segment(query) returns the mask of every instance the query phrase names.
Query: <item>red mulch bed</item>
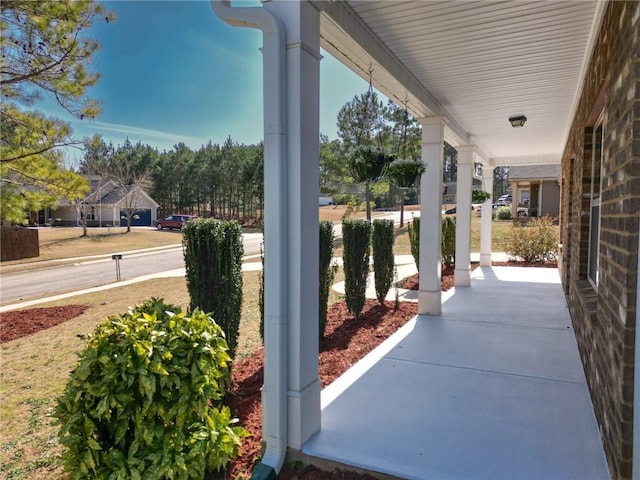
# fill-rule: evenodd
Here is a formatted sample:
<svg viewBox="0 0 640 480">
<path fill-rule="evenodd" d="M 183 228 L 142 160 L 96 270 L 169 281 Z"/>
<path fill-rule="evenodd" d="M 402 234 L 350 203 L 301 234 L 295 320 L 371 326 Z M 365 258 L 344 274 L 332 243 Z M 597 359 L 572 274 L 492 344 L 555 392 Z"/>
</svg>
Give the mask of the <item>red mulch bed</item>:
<svg viewBox="0 0 640 480">
<path fill-rule="evenodd" d="M 325 335 L 320 343 L 319 376 L 323 387 L 328 385 L 417 314 L 417 303 L 401 303 L 396 311 L 393 301 L 381 305 L 375 300 L 367 300 L 363 312 L 359 317 L 358 321 L 348 312 L 344 301 L 334 303 L 328 311 Z M 228 470 L 226 478 L 231 479 L 241 474 L 249 476 L 255 463 L 255 459 L 260 457 L 261 441 L 261 417 L 260 388 L 263 382 L 263 349 L 261 348 L 245 359 L 234 363 L 232 370 L 232 385 L 228 392 L 229 405 L 240 420 L 241 425 L 253 435 L 244 440 L 241 450 L 241 456 L 234 461 Z M 307 474 L 285 467 L 286 472 L 281 472 L 277 478 L 302 478 L 307 479 L 338 478 L 367 478 L 365 477 L 334 477 L 320 477 L 317 470 Z"/>
<path fill-rule="evenodd" d="M 349 312 L 344 301 L 334 303 L 329 310 L 325 335 L 320 343 L 319 374 L 323 387 L 328 385 L 402 326 L 417 313 L 417 303 L 401 303 L 396 311 L 393 301 L 381 305 L 375 300 L 367 300 L 363 312 L 357 322 Z M 231 409 L 240 420 L 240 424 L 252 434 L 244 440 L 241 450 L 241 455 L 232 462 L 227 470 L 225 478 L 231 479 L 243 474 L 248 478 L 261 452 L 261 398 L 260 391 L 263 381 L 263 350 L 259 349 L 250 356 L 233 363 L 232 383 L 227 395 Z M 56 307 L 11 311 L 0 314 L 0 343 L 16 339 L 56 325 L 82 314 L 88 307 L 83 304 Z M 284 480 L 371 480 L 372 476 L 346 471 L 324 472 L 312 466 L 296 469 L 286 464 L 277 477 Z M 453 266 L 442 270 L 442 290 L 446 291 L 453 286 Z M 418 289 L 418 274 L 403 281 L 402 288 Z M 528 266 L 521 263 L 507 262 L 493 265 Z M 544 265 L 531 265 L 553 267 L 557 265 L 549 263 Z M 473 264 L 472 269 L 476 268 L 478 264 Z"/>
<path fill-rule="evenodd" d="M 0 313 L 0 343 L 3 343 L 20 338 L 57 325 L 82 314 L 89 307 L 86 305 L 69 305 L 63 306 L 11 311 Z"/>
</svg>

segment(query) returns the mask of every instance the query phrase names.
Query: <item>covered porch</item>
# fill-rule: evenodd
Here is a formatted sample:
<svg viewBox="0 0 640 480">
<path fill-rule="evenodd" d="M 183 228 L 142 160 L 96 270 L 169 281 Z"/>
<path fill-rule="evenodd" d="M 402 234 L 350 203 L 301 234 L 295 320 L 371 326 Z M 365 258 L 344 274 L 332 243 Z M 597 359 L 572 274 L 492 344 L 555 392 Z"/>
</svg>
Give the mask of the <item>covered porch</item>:
<svg viewBox="0 0 640 480">
<path fill-rule="evenodd" d="M 482 208 L 480 270 L 471 274 L 470 245 L 472 178 L 480 167 L 484 191 L 493 192 L 493 169 L 498 166 L 559 164 L 607 3 L 594 1 L 522 2 L 481 2 L 268 1 L 260 7 L 235 8 L 226 0 L 211 1 L 216 15 L 232 25 L 261 29 L 264 40 L 265 202 L 265 381 L 263 392 L 263 438 L 267 446 L 255 478 L 273 478 L 282 466 L 287 452 L 296 451 L 406 478 L 608 478 L 608 470 L 557 272 L 491 268 L 491 197 Z M 422 124 L 422 160 L 427 168 L 420 181 L 420 261 L 419 316 L 386 345 L 387 351 L 354 380 L 352 372 L 322 393 L 318 377 L 318 139 L 320 47 L 372 83 L 374 87 L 410 112 Z M 440 287 L 443 146 L 445 141 L 457 150 L 456 294 L 447 299 Z M 512 126 L 511 117 L 526 117 L 517 129 Z"/>
<path fill-rule="evenodd" d="M 557 269 L 513 267 L 481 267 L 472 273 L 472 288 L 459 288 L 443 294 L 443 313 L 439 317 L 419 315 L 322 392 L 322 428 L 302 447 L 302 460 L 320 465 L 326 460 L 406 479 L 471 479 L 475 480 L 564 479 L 596 480 L 610 478 L 594 413 Z"/>
</svg>

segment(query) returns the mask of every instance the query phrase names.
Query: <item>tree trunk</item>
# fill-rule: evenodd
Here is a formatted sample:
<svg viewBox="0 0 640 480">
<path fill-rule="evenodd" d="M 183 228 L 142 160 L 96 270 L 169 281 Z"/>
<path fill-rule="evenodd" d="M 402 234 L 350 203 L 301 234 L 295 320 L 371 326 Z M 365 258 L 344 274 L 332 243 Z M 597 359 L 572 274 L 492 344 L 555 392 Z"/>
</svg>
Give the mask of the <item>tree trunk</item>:
<svg viewBox="0 0 640 480">
<path fill-rule="evenodd" d="M 369 182 L 365 182 L 365 192 L 366 212 L 366 217 L 369 222 L 371 222 L 371 217 L 370 196 L 370 187 Z"/>
</svg>

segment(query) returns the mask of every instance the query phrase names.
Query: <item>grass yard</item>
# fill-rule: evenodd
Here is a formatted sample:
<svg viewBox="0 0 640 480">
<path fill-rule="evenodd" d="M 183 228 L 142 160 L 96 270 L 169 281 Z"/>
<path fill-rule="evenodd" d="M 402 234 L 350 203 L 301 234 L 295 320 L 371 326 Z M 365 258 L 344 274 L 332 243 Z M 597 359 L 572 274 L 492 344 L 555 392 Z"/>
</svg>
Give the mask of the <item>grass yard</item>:
<svg viewBox="0 0 640 480">
<path fill-rule="evenodd" d="M 50 416 L 55 406 L 55 400 L 62 392 L 66 384 L 68 375 L 76 363 L 76 354 L 85 346 L 85 336 L 94 330 L 96 325 L 109 316 L 126 312 L 127 308 L 151 296 L 163 297 L 167 303 L 188 307 L 189 299 L 184 278 L 163 278 L 67 299 L 62 301 L 39 305 L 43 307 L 65 304 L 85 304 L 90 306 L 81 316 L 46 330 L 0 345 L 2 364 L 0 372 L 0 480 L 15 479 L 47 480 L 60 477 L 62 471 L 57 462 L 62 450 L 57 441 L 57 429 Z M 244 272 L 244 300 L 237 357 L 243 357 L 255 350 L 261 343 L 259 332 L 258 283 L 259 272 Z"/>
</svg>

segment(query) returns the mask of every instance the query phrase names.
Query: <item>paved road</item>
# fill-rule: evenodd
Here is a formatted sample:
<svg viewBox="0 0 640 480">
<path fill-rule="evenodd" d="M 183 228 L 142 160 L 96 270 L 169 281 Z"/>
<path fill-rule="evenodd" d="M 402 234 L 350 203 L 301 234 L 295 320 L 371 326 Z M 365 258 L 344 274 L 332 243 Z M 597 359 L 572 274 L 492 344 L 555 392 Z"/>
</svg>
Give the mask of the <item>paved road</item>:
<svg viewBox="0 0 640 480">
<path fill-rule="evenodd" d="M 21 272 L 4 274 L 0 280 L 0 303 L 4 304 L 18 302 L 49 295 L 99 286 L 111 283 L 116 281 L 116 263 L 109 255 L 104 258 L 92 259 L 71 264 L 56 266 Z M 125 254 L 120 262 L 120 270 L 121 280 L 129 280 L 137 277 L 184 267 L 183 253 L 181 246 L 157 251 L 153 251 L 129 254 Z M 259 253 L 262 240 L 262 234 L 244 234 L 245 256 L 252 255 Z"/>
<path fill-rule="evenodd" d="M 78 259 L 77 263 L 50 267 L 21 272 L 3 274 L 0 280 L 0 304 L 4 305 L 52 295 L 106 285 L 116 281 L 116 264 L 110 254 L 100 258 Z M 182 247 L 174 247 L 160 250 L 125 254 L 120 262 L 120 280 L 128 280 L 152 274 L 178 269 L 184 267 Z M 259 254 L 263 234 L 253 233 L 243 235 L 245 256 Z M 375 218 L 389 218 L 399 223 L 399 212 L 389 212 L 379 215 Z M 341 225 L 337 224 L 335 229 L 336 239 L 341 238 Z M 405 215 L 405 220 L 410 216 Z"/>
</svg>

